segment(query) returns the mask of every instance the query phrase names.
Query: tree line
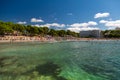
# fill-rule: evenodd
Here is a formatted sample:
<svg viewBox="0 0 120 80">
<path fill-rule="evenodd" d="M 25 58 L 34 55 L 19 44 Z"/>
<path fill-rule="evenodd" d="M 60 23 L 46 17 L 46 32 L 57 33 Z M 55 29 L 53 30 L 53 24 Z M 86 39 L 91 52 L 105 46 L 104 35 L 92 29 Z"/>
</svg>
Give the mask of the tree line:
<svg viewBox="0 0 120 80">
<path fill-rule="evenodd" d="M 106 31 L 102 31 L 103 37 L 108 38 L 120 38 L 120 30 L 104 30 Z"/>
<path fill-rule="evenodd" d="M 67 37 L 65 36 L 79 37 L 79 33 L 74 32 L 69 30 L 59 30 L 51 29 L 47 27 L 42 26 L 44 27 L 38 27 L 29 25 L 25 25 L 17 24 L 10 22 L 6 22 L 0 21 L 0 34 L 1 36 L 8 35 L 16 35 L 31 36 L 44 36 L 49 35 L 55 37 Z"/>
</svg>

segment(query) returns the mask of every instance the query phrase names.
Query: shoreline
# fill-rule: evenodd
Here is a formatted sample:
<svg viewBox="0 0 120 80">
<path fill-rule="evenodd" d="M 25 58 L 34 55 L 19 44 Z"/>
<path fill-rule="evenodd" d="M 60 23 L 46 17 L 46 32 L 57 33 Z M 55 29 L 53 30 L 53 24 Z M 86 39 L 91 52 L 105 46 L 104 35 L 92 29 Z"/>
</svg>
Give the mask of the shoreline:
<svg viewBox="0 0 120 80">
<path fill-rule="evenodd" d="M 4 37 L 0 37 L 0 43 L 10 43 L 23 42 L 56 42 L 69 41 L 116 41 L 114 40 L 119 41 L 120 41 L 120 38 L 79 38 L 71 37 L 73 38 L 69 37 L 65 38 L 67 37 L 40 37 L 36 36 L 32 37 L 24 36 L 6 36 Z"/>
<path fill-rule="evenodd" d="M 20 41 L 22 40 L 14 41 L 4 40 L 0 40 L 0 43 L 17 43 L 30 42 L 38 42 L 42 43 L 47 42 L 52 42 L 50 43 L 54 42 L 52 43 L 57 42 L 61 42 L 65 41 L 69 42 L 74 41 L 120 41 L 120 39 L 96 39 L 92 40 L 94 39 L 89 40 L 85 40 L 81 39 L 83 40 L 64 40 L 56 41 L 58 40 L 50 41 L 31 41 L 33 40 L 29 41 Z"/>
<path fill-rule="evenodd" d="M 39 37 L 37 36 L 32 37 L 26 36 L 3 36 L 5 37 L 0 37 L 0 43 L 8 43 L 21 42 L 42 42 L 53 41 L 53 38 L 40 37 L 39 35 Z"/>
</svg>

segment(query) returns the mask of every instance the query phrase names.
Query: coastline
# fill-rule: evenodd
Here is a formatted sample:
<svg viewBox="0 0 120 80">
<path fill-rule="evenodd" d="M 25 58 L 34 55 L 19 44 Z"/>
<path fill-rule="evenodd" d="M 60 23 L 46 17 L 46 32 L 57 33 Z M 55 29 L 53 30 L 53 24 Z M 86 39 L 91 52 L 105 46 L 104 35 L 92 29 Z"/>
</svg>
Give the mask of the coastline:
<svg viewBox="0 0 120 80">
<path fill-rule="evenodd" d="M 3 37 L 0 37 L 0 43 L 8 43 L 21 42 L 55 42 L 68 41 L 110 41 L 115 40 L 119 41 L 120 39 L 118 38 L 79 38 L 71 37 L 73 38 L 67 37 L 68 38 L 62 37 L 40 37 L 36 36 L 32 37 L 24 36 L 7 36 Z"/>
<path fill-rule="evenodd" d="M 26 36 L 3 36 L 5 37 L 0 37 L 0 43 L 6 43 L 19 42 L 42 42 L 53 41 L 53 38 L 48 39 L 44 37 L 40 37 L 36 36 L 32 37 Z"/>
</svg>

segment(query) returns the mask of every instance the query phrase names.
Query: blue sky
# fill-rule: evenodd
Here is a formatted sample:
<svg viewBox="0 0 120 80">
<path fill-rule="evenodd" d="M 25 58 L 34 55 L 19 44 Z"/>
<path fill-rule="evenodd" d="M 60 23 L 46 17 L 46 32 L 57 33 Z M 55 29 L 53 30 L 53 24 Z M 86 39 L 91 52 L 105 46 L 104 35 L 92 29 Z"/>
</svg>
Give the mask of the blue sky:
<svg viewBox="0 0 120 80">
<path fill-rule="evenodd" d="M 119 11 L 120 5 L 120 0 L 1 0 L 0 5 L 0 20 L 7 22 L 12 22 L 22 24 L 26 24 L 35 25 L 39 27 L 44 26 L 46 26 L 50 28 L 61 29 L 67 29 L 78 32 L 82 30 L 88 30 L 99 29 L 103 30 L 110 29 L 115 29 L 116 27 L 120 27 L 120 9 Z"/>
</svg>

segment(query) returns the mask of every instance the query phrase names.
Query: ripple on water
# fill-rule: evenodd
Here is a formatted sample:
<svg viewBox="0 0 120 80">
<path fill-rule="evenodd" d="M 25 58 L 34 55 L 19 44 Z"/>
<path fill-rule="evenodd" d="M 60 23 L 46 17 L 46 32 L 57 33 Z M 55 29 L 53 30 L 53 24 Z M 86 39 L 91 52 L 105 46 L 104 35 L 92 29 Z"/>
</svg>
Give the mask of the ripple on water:
<svg viewBox="0 0 120 80">
<path fill-rule="evenodd" d="M 0 45 L 0 51 L 1 57 L 10 57 L 8 58 L 4 58 L 4 60 L 1 60 L 0 63 L 2 67 L 0 67 L 0 71 L 2 71 L 0 75 L 0 79 L 6 80 L 6 77 L 11 78 L 10 80 L 11 80 L 14 78 L 14 80 L 18 80 L 18 78 L 20 78 L 24 80 L 28 80 L 31 78 L 34 80 L 38 79 L 43 80 L 48 78 L 50 80 L 55 80 L 53 79 L 62 80 L 120 80 L 120 55 L 120 41 L 94 41 L 86 42 L 82 41 L 84 42 L 71 42 L 51 43 L 26 43 L 16 44 L 18 43 Z M 53 62 L 48 64 L 50 64 L 51 65 L 47 65 L 46 67 L 47 62 Z M 31 75 L 29 74 L 24 74 L 27 72 L 31 73 Z M 59 74 L 56 73 L 56 71 L 57 69 Z M 54 70 L 51 69 L 54 68 Z M 54 72 L 49 72 L 52 71 Z M 55 72 L 56 74 L 53 73 Z M 47 74 L 42 74 L 45 73 Z"/>
</svg>

